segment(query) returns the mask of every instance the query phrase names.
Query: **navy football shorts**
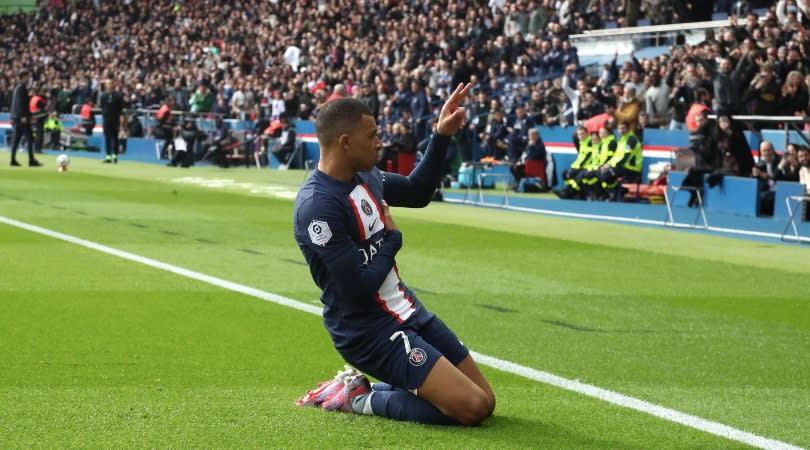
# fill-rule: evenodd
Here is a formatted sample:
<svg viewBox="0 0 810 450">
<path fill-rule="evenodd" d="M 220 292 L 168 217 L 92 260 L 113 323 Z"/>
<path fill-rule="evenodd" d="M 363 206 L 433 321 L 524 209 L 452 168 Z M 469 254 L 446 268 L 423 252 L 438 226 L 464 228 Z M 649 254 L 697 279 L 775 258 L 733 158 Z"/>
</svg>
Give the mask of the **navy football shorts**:
<svg viewBox="0 0 810 450">
<path fill-rule="evenodd" d="M 354 351 L 340 351 L 345 360 L 364 373 L 393 386 L 410 390 L 416 389 L 423 384 L 429 373 L 442 355 L 455 366 L 467 357 L 469 351 L 456 336 L 438 317 L 435 316 L 420 328 L 415 329 L 406 325 L 401 327 L 392 327 L 379 333 L 376 337 Z"/>
</svg>

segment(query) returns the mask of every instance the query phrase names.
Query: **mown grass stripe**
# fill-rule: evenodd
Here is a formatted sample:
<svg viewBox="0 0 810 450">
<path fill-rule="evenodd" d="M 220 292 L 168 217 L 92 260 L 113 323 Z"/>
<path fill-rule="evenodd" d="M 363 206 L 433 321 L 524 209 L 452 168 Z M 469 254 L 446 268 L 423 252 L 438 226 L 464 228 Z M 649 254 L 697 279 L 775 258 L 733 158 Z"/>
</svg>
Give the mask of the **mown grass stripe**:
<svg viewBox="0 0 810 450">
<path fill-rule="evenodd" d="M 763 449 L 798 449 L 802 448 L 788 443 L 764 437 L 719 423 L 651 403 L 619 393 L 576 381 L 476 352 L 472 351 L 473 356 L 479 363 L 496 369 L 532 380 L 581 394 L 657 417 L 714 435 Z M 322 308 L 268 292 L 166 263 L 44 228 L 2 216 L 0 216 L 1 223 L 44 235 L 172 273 L 207 283 L 215 286 L 316 315 L 321 315 Z"/>
</svg>

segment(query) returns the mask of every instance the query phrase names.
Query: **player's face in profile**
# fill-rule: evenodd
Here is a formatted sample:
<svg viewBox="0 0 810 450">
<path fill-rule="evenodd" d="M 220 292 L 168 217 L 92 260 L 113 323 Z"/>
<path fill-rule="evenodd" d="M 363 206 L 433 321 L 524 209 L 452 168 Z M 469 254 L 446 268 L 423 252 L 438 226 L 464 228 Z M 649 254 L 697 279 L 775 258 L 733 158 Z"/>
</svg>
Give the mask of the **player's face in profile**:
<svg viewBox="0 0 810 450">
<path fill-rule="evenodd" d="M 363 115 L 360 122 L 353 131 L 351 137 L 351 147 L 346 156 L 352 161 L 352 166 L 358 171 L 368 171 L 372 169 L 377 162 L 382 145 L 381 141 L 378 134 L 378 129 L 374 118 L 368 115 Z"/>
</svg>

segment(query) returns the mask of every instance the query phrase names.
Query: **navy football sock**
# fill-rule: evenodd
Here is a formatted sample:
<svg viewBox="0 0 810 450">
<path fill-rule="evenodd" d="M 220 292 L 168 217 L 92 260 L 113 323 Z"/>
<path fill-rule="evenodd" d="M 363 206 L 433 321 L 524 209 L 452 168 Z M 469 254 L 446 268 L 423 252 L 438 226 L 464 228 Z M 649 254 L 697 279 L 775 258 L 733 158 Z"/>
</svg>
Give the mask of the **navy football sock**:
<svg viewBox="0 0 810 450">
<path fill-rule="evenodd" d="M 376 382 L 372 384 L 372 390 L 375 391 L 390 391 L 395 390 L 393 386 L 387 383 L 381 382 Z"/>
<path fill-rule="evenodd" d="M 383 391 L 375 390 L 369 399 L 374 415 L 385 417 L 396 420 L 411 421 L 427 424 L 448 425 L 459 425 L 456 420 L 442 413 L 434 406 L 428 402 L 404 390 L 397 389 L 390 391 Z"/>
</svg>

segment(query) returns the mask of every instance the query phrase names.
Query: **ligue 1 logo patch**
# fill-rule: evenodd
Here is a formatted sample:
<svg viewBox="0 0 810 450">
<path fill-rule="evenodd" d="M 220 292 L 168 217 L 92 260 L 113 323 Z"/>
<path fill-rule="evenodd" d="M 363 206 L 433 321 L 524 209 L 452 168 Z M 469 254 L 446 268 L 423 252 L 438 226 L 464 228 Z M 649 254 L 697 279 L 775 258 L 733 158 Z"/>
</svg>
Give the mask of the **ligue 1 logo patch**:
<svg viewBox="0 0 810 450">
<path fill-rule="evenodd" d="M 424 365 L 427 360 L 427 354 L 423 349 L 419 348 L 413 348 L 409 353 L 408 359 L 410 364 L 417 367 Z"/>
<path fill-rule="evenodd" d="M 313 220 L 309 226 L 308 229 L 309 236 L 313 244 L 325 246 L 331 238 L 332 234 L 330 229 L 327 223 L 323 221 Z"/>
<path fill-rule="evenodd" d="M 362 198 L 361 203 L 361 208 L 363 212 L 366 216 L 372 216 L 373 212 L 373 210 L 371 206 L 367 200 Z"/>
</svg>

